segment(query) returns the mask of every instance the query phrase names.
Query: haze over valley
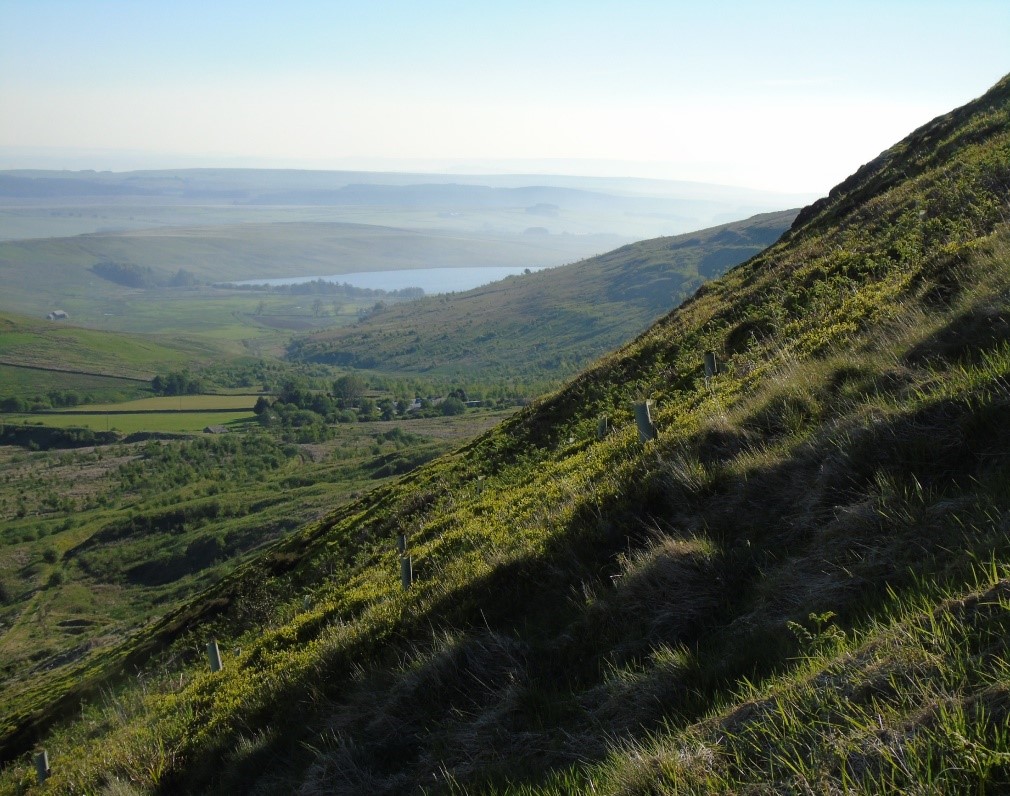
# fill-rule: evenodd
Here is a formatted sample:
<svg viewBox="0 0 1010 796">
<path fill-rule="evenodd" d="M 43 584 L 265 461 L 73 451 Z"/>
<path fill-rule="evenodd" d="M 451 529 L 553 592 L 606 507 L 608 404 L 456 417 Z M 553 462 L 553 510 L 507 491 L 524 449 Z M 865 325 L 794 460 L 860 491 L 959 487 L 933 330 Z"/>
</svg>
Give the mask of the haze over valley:
<svg viewBox="0 0 1010 796">
<path fill-rule="evenodd" d="M 1010 629 L 1005 608 L 1009 591 L 1010 76 L 1003 76 L 1010 7 L 990 0 L 925 3 L 517 3 L 165 2 L 0 2 L 0 604 L 0 794 L 349 794 L 997 793 L 1010 789 Z"/>
</svg>

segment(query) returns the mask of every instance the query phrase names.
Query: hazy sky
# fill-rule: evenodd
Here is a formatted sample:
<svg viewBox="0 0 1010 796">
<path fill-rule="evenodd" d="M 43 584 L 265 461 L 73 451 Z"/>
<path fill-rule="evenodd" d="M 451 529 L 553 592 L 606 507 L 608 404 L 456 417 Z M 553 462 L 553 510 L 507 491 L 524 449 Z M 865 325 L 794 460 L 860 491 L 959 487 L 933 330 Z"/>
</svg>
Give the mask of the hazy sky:
<svg viewBox="0 0 1010 796">
<path fill-rule="evenodd" d="M 918 125 L 981 94 L 1010 69 L 1010 4 L 1007 0 L 790 2 L 497 0 L 493 2 L 293 0 L 0 0 L 0 168 L 32 166 L 109 169 L 203 165 L 551 172 L 660 177 L 822 193 Z"/>
</svg>

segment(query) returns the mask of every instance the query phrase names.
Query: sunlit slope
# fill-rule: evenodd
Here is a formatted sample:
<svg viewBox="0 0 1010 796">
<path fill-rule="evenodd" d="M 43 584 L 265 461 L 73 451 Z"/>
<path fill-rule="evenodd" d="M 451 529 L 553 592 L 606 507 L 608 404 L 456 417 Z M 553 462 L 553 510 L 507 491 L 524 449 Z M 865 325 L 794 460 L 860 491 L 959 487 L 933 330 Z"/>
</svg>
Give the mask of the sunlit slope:
<svg viewBox="0 0 1010 796">
<path fill-rule="evenodd" d="M 0 365 L 13 365 L 47 371 L 63 371 L 69 374 L 101 375 L 148 382 L 159 369 L 180 368 L 212 357 L 216 352 L 206 345 L 189 340 L 173 340 L 160 337 L 105 332 L 75 327 L 73 319 L 53 321 L 0 312 Z M 0 396 L 6 392 L 0 386 Z"/>
<path fill-rule="evenodd" d="M 491 793 L 988 792 L 1010 784 L 1008 638 L 1010 451 L 1010 227 L 1010 77 L 983 97 L 921 128 L 801 215 L 789 235 L 689 300 L 632 343 L 484 437 L 308 527 L 104 659 L 82 663 L 81 683 L 129 661 L 130 676 L 82 710 L 74 689 L 51 688 L 5 726 L 5 751 L 26 750 L 62 708 L 69 721 L 38 737 L 50 753 L 52 791 L 327 793 Z M 630 405 L 653 399 L 658 439 L 641 444 Z M 33 769 L 23 756 L 0 779 L 3 792 L 32 791 Z M 403 590 L 395 538 L 406 533 L 416 580 Z M 213 635 L 226 655 L 223 671 L 208 673 L 202 646 Z M 706 350 L 718 354 L 722 372 L 706 381 L 702 363 Z M 604 414 L 612 432 L 596 438 Z"/>
<path fill-rule="evenodd" d="M 172 227 L 81 235 L 72 237 L 0 242 L 0 278 L 6 287 L 0 298 L 0 310 L 44 314 L 55 306 L 92 313 L 92 325 L 101 324 L 102 311 L 117 312 L 115 301 L 133 295 L 133 290 L 102 278 L 91 269 L 104 262 L 137 269 L 153 283 L 168 284 L 181 269 L 202 282 L 225 282 L 259 278 L 299 277 L 381 270 L 443 267 L 559 265 L 614 246 L 622 240 L 614 236 L 508 235 L 406 229 L 368 224 L 291 222 Z"/>
<path fill-rule="evenodd" d="M 470 291 L 392 306 L 351 327 L 325 330 L 296 340 L 289 350 L 291 358 L 390 371 L 437 373 L 449 376 L 567 376 L 586 366 L 591 360 L 628 341 L 693 293 L 702 282 L 716 277 L 770 245 L 788 228 L 797 211 L 782 211 L 679 236 L 658 238 L 625 246 L 611 252 L 567 266 L 510 278 Z"/>
</svg>

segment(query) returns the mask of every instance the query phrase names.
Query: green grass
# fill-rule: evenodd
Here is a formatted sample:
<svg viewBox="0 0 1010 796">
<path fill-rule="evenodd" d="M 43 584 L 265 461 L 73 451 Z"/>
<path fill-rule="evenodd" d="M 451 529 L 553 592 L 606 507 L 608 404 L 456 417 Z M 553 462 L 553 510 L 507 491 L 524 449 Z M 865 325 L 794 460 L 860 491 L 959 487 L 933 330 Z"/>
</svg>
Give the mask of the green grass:
<svg viewBox="0 0 1010 796">
<path fill-rule="evenodd" d="M 98 413 L 112 411 L 119 413 L 154 411 L 170 411 L 221 410 L 226 409 L 239 410 L 252 409 L 258 398 L 258 394 L 233 394 L 208 394 L 153 397 L 118 403 L 81 405 L 65 412 L 84 413 Z"/>
<path fill-rule="evenodd" d="M 168 411 L 109 414 L 100 412 L 88 414 L 68 414 L 60 412 L 31 415 L 7 415 L 7 422 L 15 424 L 31 424 L 62 428 L 84 427 L 96 431 L 116 431 L 128 434 L 139 432 L 200 433 L 208 426 L 222 425 L 226 426 L 241 425 L 254 419 L 252 410 L 237 411 L 194 412 L 190 411 L 174 412 Z"/>
<path fill-rule="evenodd" d="M 109 261 L 144 266 L 166 280 L 183 267 L 205 283 L 410 268 L 486 265 L 559 265 L 621 242 L 609 237 L 604 245 L 574 236 L 537 237 L 472 233 L 451 234 L 438 230 L 413 230 L 363 224 L 319 223 L 268 223 L 216 226 L 171 227 L 61 238 L 0 242 L 0 271 L 5 285 L 0 310 L 43 318 L 52 308 L 66 309 L 76 324 L 111 330 L 151 333 L 172 328 L 181 330 L 219 328 L 222 315 L 253 314 L 260 297 L 248 293 L 234 294 L 211 290 L 126 288 L 101 278 L 89 270 L 97 263 Z M 162 301 L 180 314 L 173 327 L 173 315 L 160 309 Z M 311 312 L 300 313 L 313 326 Z"/>
<path fill-rule="evenodd" d="M 399 454 L 418 460 L 430 459 L 503 415 L 473 413 L 463 418 L 340 425 L 334 439 L 310 446 L 289 445 L 247 427 L 244 433 L 73 450 L 33 451 L 0 447 L 0 636 L 5 705 L 15 712 L 30 702 L 40 682 L 59 690 L 79 660 L 114 654 L 115 645 L 234 568 L 252 551 L 382 482 L 382 467 Z"/>
<path fill-rule="evenodd" d="M 399 268 L 484 264 L 520 266 L 561 265 L 620 242 L 608 239 L 589 251 L 584 237 L 451 234 L 431 228 L 421 231 L 355 224 L 263 224 L 156 229 L 58 239 L 0 242 L 0 270 L 6 286 L 0 309 L 40 317 L 56 307 L 69 312 L 73 326 L 172 337 L 192 361 L 205 361 L 222 354 L 274 355 L 282 352 L 293 334 L 353 326 L 354 332 L 300 344 L 299 357 L 345 362 L 382 371 L 426 369 L 444 377 L 514 378 L 547 373 L 555 382 L 600 354 L 629 339 L 711 277 L 760 250 L 784 231 L 793 214 L 775 214 L 676 238 L 661 238 L 557 271 L 509 281 L 458 297 L 429 299 L 408 315 L 394 308 L 359 329 L 358 312 L 372 307 L 375 298 L 325 300 L 322 314 L 312 311 L 312 298 L 216 289 L 204 285 L 185 288 L 128 288 L 102 279 L 88 269 L 103 261 L 140 265 L 166 280 L 182 266 L 205 282 Z M 11 341 L 13 362 L 37 355 L 38 341 Z M 76 332 L 63 336 L 79 348 L 102 348 Z M 550 352 L 536 341 L 551 338 Z"/>
<path fill-rule="evenodd" d="M 182 368 L 189 363 L 207 361 L 220 354 L 218 350 L 204 343 L 183 339 L 169 339 L 118 334 L 71 326 L 63 322 L 39 320 L 4 313 L 0 317 L 0 363 L 63 372 L 73 375 L 100 376 L 148 381 L 158 369 Z"/>
<path fill-rule="evenodd" d="M 100 400 L 121 400 L 130 399 L 149 391 L 149 383 L 140 381 L 110 376 L 102 376 L 56 371 L 41 370 L 37 368 L 0 364 L 0 394 L 4 397 L 14 396 L 25 397 L 47 393 L 51 390 L 69 390 L 81 395 Z"/>
<path fill-rule="evenodd" d="M 1003 311 L 1010 292 L 1010 76 L 983 98 L 916 131 L 802 215 L 786 238 L 709 286 L 621 350 L 462 448 L 340 506 L 280 539 L 157 621 L 49 675 L 7 690 L 4 749 L 22 753 L 0 776 L 0 793 L 33 792 L 29 732 L 40 732 L 54 769 L 49 790 L 73 793 L 129 788 L 139 793 L 349 793 L 374 792 L 557 793 L 1000 792 L 1010 786 L 1008 643 L 1010 448 L 1010 322 Z M 123 535 L 172 525 L 177 517 L 165 506 L 120 517 Z M 642 444 L 634 426 L 632 403 L 653 398 L 658 439 Z M 408 590 L 400 585 L 398 534 L 405 534 L 417 577 Z M 25 562 L 26 577 L 47 578 L 62 549 Z M 211 637 L 225 650 L 225 669 L 211 674 L 202 651 Z M 179 495 L 172 503 L 209 513 L 212 495 Z M 723 372 L 706 380 L 701 357 L 716 351 Z M 137 489 L 162 490 L 163 478 L 153 472 Z M 602 414 L 613 431 L 597 438 Z"/>
</svg>

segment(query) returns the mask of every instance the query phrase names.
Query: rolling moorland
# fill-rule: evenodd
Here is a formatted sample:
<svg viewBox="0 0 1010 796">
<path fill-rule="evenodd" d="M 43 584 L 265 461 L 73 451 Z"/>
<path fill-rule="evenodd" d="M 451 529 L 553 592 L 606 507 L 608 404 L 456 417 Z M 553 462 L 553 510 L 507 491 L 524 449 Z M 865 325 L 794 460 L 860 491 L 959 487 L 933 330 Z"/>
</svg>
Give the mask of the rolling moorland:
<svg viewBox="0 0 1010 796">
<path fill-rule="evenodd" d="M 269 542 L 382 482 L 437 456 L 508 416 L 516 405 L 552 379 L 543 373 L 517 379 L 515 366 L 500 380 L 478 360 L 470 372 L 450 379 L 393 378 L 372 372 L 366 403 L 322 417 L 319 399 L 343 370 L 323 364 L 302 364 L 235 356 L 229 343 L 261 322 L 278 342 L 299 314 L 277 312 L 286 302 L 307 304 L 312 295 L 255 290 L 256 311 L 217 314 L 193 324 L 193 291 L 158 284 L 164 276 L 145 263 L 102 268 L 101 290 L 128 288 L 130 307 L 145 301 L 147 328 L 167 328 L 172 335 L 108 332 L 7 314 L 0 315 L 0 441 L 22 447 L 4 449 L 0 509 L 5 528 L 0 568 L 0 621 L 5 703 L 16 713 L 38 693 L 58 691 L 68 668 L 114 644 L 219 579 Z M 606 259 L 604 273 L 612 291 L 619 281 L 679 282 L 684 271 L 696 282 L 739 261 L 783 231 L 793 212 L 685 236 L 636 244 Z M 588 302 L 602 270 L 596 263 L 558 269 L 546 288 Z M 484 408 L 450 416 L 439 405 L 409 417 L 401 408 L 415 396 L 442 394 L 461 387 Z M 155 375 L 179 371 L 200 393 L 149 397 Z M 610 302 L 625 340 L 648 323 Z M 365 309 L 378 291 L 338 296 L 352 311 Z M 505 322 L 519 307 L 513 302 L 484 319 L 486 330 Z M 305 396 L 300 410 L 280 412 L 293 386 Z M 226 429 L 243 437 L 200 438 L 207 428 Z M 261 400 L 276 402 L 268 413 L 253 411 Z M 578 328 L 584 346 L 598 330 Z M 659 292 L 664 307 L 678 297 Z M 471 294 L 449 295 L 452 304 Z M 246 290 L 235 297 L 251 304 Z"/>
<path fill-rule="evenodd" d="M 292 379 L 322 391 L 343 371 L 324 364 L 289 364 L 235 356 L 233 342 L 255 330 L 279 345 L 287 326 L 298 328 L 314 295 L 286 294 L 282 290 L 228 291 L 203 285 L 166 286 L 170 273 L 148 250 L 82 270 L 97 298 L 122 292 L 120 316 L 132 325 L 173 332 L 159 335 L 89 330 L 61 322 L 0 315 L 0 426 L 0 440 L 30 449 L 8 449 L 0 507 L 7 528 L 0 579 L 5 604 L 0 613 L 8 701 L 25 675 L 51 677 L 217 580 L 252 552 L 348 498 L 436 456 L 506 416 L 517 402 L 559 379 L 558 373 L 531 370 L 514 357 L 510 368 L 496 367 L 488 346 L 463 369 L 404 380 L 372 372 L 371 404 L 407 403 L 417 395 L 436 395 L 460 388 L 492 409 L 421 420 L 395 412 L 342 412 L 327 419 L 304 408 L 290 422 L 263 424 L 268 415 L 252 412 L 257 400 L 273 400 Z M 687 278 L 692 286 L 742 260 L 781 234 L 795 213 L 782 213 L 681 237 L 638 243 L 604 259 L 553 270 L 551 279 L 482 298 L 483 323 L 477 334 L 517 328 L 510 315 L 523 313 L 521 299 L 591 306 L 593 291 L 605 289 L 617 295 L 607 305 L 611 342 L 578 313 L 567 319 L 567 331 L 580 341 L 576 363 L 635 334 L 687 293 L 673 289 Z M 181 370 L 195 373 L 210 394 L 148 397 L 155 374 Z M 341 322 L 328 311 L 330 299 L 352 317 L 377 296 L 395 307 L 396 296 L 375 291 L 340 296 L 337 290 L 313 320 L 320 324 Z M 284 225 L 286 234 L 272 240 L 260 229 L 269 251 L 302 250 L 321 225 Z M 220 311 L 198 319 L 203 290 L 231 296 L 245 311 Z M 52 256 L 50 267 L 71 274 L 83 266 L 50 248 L 51 241 L 33 241 Z M 244 441 L 188 439 L 212 426 L 246 434 Z M 186 247 L 227 227 L 168 231 Z M 620 286 L 630 281 L 666 289 L 629 292 Z M 451 306 L 469 301 L 471 292 L 446 297 Z M 27 292 L 29 270 L 15 257 Z M 222 266 L 199 276 L 228 273 L 228 260 Z M 236 263 L 242 263 L 240 250 L 225 246 Z M 646 293 L 651 315 L 639 307 Z"/>
<path fill-rule="evenodd" d="M 725 187 L 655 181 L 526 176 L 504 177 L 217 169 L 123 172 L 0 171 L 0 311 L 42 318 L 57 308 L 67 312 L 74 326 L 199 340 L 218 354 L 272 357 L 282 352 L 291 332 L 353 324 L 380 299 L 386 307 L 409 297 L 365 291 L 310 296 L 230 289 L 222 284 L 244 280 L 409 269 L 494 266 L 524 269 L 573 263 L 638 238 L 690 229 L 787 205 L 788 197 Z M 628 335 L 639 333 L 656 314 L 628 326 Z M 596 353 L 628 339 L 619 335 Z M 549 375 L 552 382 L 572 371 Z M 754 251 L 738 251 L 740 259 Z"/>
<path fill-rule="evenodd" d="M 632 244 L 570 266 L 507 278 L 473 290 L 390 305 L 358 323 L 297 336 L 286 354 L 293 361 L 326 363 L 394 373 L 414 373 L 458 379 L 479 375 L 488 378 L 561 378 L 576 373 L 598 357 L 639 334 L 661 316 L 692 294 L 701 284 L 761 251 L 780 237 L 798 211 L 781 211 L 678 236 L 666 236 Z"/>
<path fill-rule="evenodd" d="M 325 325 L 354 323 L 360 309 L 373 305 L 380 298 L 388 302 L 397 298 L 380 292 L 322 296 L 323 306 L 313 306 L 313 297 L 256 293 L 214 285 L 248 279 L 431 267 L 560 265 L 618 245 L 623 239 L 612 236 L 500 236 L 388 228 L 369 224 L 289 223 L 166 227 L 122 233 L 98 233 L 69 237 L 0 242 L 0 277 L 5 281 L 0 310 L 43 318 L 54 309 L 66 310 L 75 325 L 115 331 L 209 337 L 229 346 L 231 353 L 261 355 L 280 338 L 271 331 L 305 330 Z"/>
<path fill-rule="evenodd" d="M 787 235 L 764 252 L 709 284 L 634 341 L 473 441 L 293 531 L 169 613 L 48 679 L 41 674 L 4 704 L 0 792 L 235 793 L 485 792 L 490 793 L 984 792 L 1010 786 L 1008 603 L 1010 551 L 1007 459 L 1010 359 L 1010 76 L 979 99 L 922 127 L 799 214 Z M 655 439 L 640 440 L 630 406 L 653 399 Z M 51 778 L 39 789 L 29 754 L 37 743 L 49 751 Z M 397 536 L 402 533 L 415 571 L 408 589 L 401 586 Z M 209 672 L 204 647 L 214 637 L 223 651 L 224 669 Z M 721 372 L 706 378 L 701 357 L 715 351 Z"/>
</svg>

